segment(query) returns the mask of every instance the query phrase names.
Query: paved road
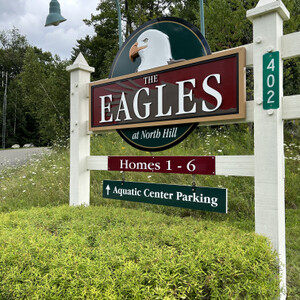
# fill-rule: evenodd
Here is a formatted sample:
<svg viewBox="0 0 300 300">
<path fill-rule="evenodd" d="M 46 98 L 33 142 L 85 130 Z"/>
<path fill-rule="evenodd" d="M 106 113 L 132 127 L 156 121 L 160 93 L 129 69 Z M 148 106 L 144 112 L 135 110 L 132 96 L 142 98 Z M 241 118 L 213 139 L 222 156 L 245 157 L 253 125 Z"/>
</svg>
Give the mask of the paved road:
<svg viewBox="0 0 300 300">
<path fill-rule="evenodd" d="M 0 150 L 0 171 L 6 167 L 17 167 L 25 164 L 31 159 L 33 159 L 49 151 L 50 151 L 49 148 L 42 147 L 40 148 L 22 148 L 18 149 Z"/>
</svg>

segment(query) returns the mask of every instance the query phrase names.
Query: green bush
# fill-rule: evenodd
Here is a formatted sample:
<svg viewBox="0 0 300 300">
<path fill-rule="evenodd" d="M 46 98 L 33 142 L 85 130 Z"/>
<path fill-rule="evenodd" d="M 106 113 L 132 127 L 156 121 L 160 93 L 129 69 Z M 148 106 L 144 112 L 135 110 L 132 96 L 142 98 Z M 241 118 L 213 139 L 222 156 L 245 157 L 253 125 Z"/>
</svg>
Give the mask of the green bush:
<svg viewBox="0 0 300 300">
<path fill-rule="evenodd" d="M 220 299 L 275 299 L 279 293 L 279 282 L 276 256 L 265 238 L 236 228 L 227 221 L 216 222 L 169 216 L 148 211 L 101 207 L 73 207 L 62 206 L 50 208 L 39 208 L 0 214 L 0 299 Z"/>
</svg>

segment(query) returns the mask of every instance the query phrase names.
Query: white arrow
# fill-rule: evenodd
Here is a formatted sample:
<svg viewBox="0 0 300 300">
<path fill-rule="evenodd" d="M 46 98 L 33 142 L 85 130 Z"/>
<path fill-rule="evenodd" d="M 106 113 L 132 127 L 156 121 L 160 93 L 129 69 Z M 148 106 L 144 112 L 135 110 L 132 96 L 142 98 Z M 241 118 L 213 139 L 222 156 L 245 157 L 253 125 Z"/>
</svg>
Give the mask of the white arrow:
<svg viewBox="0 0 300 300">
<path fill-rule="evenodd" d="M 108 196 L 109 194 L 109 192 L 111 189 L 109 185 L 108 184 L 106 188 L 107 194 Z"/>
</svg>

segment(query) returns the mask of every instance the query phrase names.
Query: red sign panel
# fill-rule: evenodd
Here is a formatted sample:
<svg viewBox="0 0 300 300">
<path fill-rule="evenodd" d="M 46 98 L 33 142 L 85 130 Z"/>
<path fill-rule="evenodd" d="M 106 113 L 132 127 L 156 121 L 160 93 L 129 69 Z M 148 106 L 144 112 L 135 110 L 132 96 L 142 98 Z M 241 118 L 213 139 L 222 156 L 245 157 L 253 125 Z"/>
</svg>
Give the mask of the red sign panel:
<svg viewBox="0 0 300 300">
<path fill-rule="evenodd" d="M 245 118 L 245 49 L 241 48 L 211 55 L 178 63 L 172 66 L 166 66 L 106 80 L 90 83 L 90 111 L 91 117 L 90 130 L 106 130 L 153 126 L 211 121 L 222 119 Z"/>
<path fill-rule="evenodd" d="M 215 156 L 108 156 L 108 170 L 113 171 L 121 171 L 144 172 L 167 173 L 195 174 L 210 175 L 215 175 Z"/>
</svg>

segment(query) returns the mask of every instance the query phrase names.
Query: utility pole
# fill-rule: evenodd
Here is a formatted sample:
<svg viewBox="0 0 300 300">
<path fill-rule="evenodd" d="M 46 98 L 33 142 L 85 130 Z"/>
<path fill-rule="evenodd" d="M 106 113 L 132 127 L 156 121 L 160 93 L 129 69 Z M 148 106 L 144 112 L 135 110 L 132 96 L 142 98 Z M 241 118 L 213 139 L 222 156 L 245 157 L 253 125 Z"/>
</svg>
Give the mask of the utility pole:
<svg viewBox="0 0 300 300">
<path fill-rule="evenodd" d="M 7 104 L 7 93 L 8 77 L 8 73 L 6 70 L 5 76 L 6 78 L 5 82 L 5 86 L 3 100 L 3 116 L 2 133 L 2 148 L 5 149 L 5 145 L 6 131 L 6 122 Z M 3 75 L 3 72 L 2 73 Z"/>
</svg>

